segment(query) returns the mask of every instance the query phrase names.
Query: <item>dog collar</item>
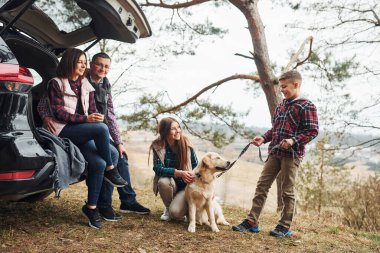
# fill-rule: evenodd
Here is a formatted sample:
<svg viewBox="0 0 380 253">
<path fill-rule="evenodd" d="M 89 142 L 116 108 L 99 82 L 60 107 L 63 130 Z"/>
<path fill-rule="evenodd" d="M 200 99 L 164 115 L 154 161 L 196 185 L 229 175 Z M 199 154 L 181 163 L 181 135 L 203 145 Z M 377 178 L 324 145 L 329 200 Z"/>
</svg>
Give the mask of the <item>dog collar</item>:
<svg viewBox="0 0 380 253">
<path fill-rule="evenodd" d="M 204 181 L 200 173 L 195 173 L 196 176 L 205 184 L 210 184 L 210 182 L 206 182 L 205 179 Z"/>
</svg>

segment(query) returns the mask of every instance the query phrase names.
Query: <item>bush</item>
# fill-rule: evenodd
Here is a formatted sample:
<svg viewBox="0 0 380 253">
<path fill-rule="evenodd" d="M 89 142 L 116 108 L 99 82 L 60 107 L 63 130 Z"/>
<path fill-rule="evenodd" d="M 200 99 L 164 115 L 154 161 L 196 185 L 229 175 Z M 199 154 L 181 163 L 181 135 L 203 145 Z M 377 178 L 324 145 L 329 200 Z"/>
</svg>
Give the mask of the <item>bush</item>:
<svg viewBox="0 0 380 253">
<path fill-rule="evenodd" d="M 364 182 L 355 182 L 353 186 L 347 191 L 346 195 L 343 199 L 342 204 L 343 215 L 344 223 L 349 226 L 357 229 L 369 231 L 374 232 L 380 231 L 380 173 L 370 177 Z"/>
</svg>

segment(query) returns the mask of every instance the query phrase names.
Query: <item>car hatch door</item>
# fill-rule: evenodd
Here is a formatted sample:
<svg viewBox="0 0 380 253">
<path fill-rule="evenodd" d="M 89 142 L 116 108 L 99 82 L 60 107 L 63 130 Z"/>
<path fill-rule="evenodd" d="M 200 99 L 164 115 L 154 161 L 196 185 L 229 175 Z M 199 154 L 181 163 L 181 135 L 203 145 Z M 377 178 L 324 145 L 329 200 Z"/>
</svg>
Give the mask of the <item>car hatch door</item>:
<svg viewBox="0 0 380 253">
<path fill-rule="evenodd" d="M 54 23 L 60 19 L 56 16 L 49 16 L 49 11 L 44 12 L 39 6 L 39 1 L 36 2 L 21 15 L 13 26 L 22 31 L 35 39 L 44 45 L 51 49 L 61 49 L 78 46 L 96 39 L 111 39 L 129 43 L 134 43 L 137 39 L 151 36 L 151 30 L 148 22 L 144 14 L 136 2 L 132 0 L 71 0 L 85 11 L 83 17 L 86 21 L 83 26 L 75 27 L 69 31 L 62 30 L 62 25 Z M 31 2 L 26 0 L 11 0 L 1 7 L 0 12 L 0 20 L 7 25 L 14 18 Z M 57 9 L 62 5 L 61 1 L 54 1 L 54 6 L 50 6 L 51 10 Z"/>
</svg>

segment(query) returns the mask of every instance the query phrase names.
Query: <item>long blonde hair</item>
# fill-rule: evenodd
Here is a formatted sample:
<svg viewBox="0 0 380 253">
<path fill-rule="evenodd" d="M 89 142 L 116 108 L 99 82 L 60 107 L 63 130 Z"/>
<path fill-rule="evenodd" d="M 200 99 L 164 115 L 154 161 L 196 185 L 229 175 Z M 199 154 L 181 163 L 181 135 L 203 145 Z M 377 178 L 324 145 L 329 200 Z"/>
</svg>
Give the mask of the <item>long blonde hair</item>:
<svg viewBox="0 0 380 253">
<path fill-rule="evenodd" d="M 162 119 L 161 119 L 158 125 L 158 129 L 157 130 L 159 134 L 159 137 L 155 140 L 152 143 L 149 150 L 149 157 L 150 155 L 150 151 L 155 149 L 152 148 L 158 146 L 158 147 L 163 148 L 167 145 L 168 145 L 167 140 L 168 135 L 169 135 L 172 123 L 175 122 L 179 124 L 179 122 L 175 119 L 171 117 L 167 117 Z M 178 169 L 182 170 L 186 166 L 187 166 L 189 159 L 191 159 L 188 155 L 188 149 L 191 145 L 190 146 L 190 142 L 187 137 L 183 135 L 181 131 L 179 140 L 175 140 L 174 144 L 176 149 L 176 155 L 178 163 Z"/>
</svg>

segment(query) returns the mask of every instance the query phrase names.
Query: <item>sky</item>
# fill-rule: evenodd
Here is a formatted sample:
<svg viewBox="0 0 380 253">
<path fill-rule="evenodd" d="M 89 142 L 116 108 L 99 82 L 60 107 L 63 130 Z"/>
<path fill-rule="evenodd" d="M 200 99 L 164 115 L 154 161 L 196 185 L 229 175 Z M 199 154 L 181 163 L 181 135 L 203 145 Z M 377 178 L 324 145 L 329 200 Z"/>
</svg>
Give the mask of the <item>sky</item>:
<svg viewBox="0 0 380 253">
<path fill-rule="evenodd" d="M 194 56 L 187 56 L 173 57 L 166 61 L 164 68 L 156 71 L 152 70 L 153 74 L 151 80 L 143 79 L 142 83 L 149 91 L 158 90 L 167 90 L 174 103 L 179 103 L 209 84 L 234 74 L 248 74 L 255 71 L 255 66 L 252 60 L 233 55 L 239 53 L 249 55 L 249 51 L 253 51 L 250 36 L 246 26 L 246 20 L 240 11 L 233 6 L 227 8 L 213 8 L 212 17 L 209 10 L 205 10 L 204 7 L 197 7 L 195 11 L 200 17 L 208 16 L 217 25 L 230 31 L 221 39 L 217 39 L 213 42 L 206 41 L 198 47 Z M 270 127 L 270 116 L 266 101 L 264 96 L 254 97 L 252 93 L 245 92 L 246 81 L 232 81 L 222 85 L 211 96 L 211 91 L 205 94 L 200 98 L 209 98 L 215 102 L 226 105 L 230 105 L 238 111 L 244 111 L 251 108 L 251 114 L 243 121 L 250 125 Z M 263 16 L 264 20 L 271 20 L 271 24 L 266 27 L 271 57 L 278 59 L 279 63 L 286 64 L 288 60 L 286 49 L 279 46 L 284 43 L 276 43 L 281 29 L 281 21 L 280 17 L 286 18 L 286 14 L 278 10 L 273 10 L 266 4 L 261 8 L 266 10 Z M 144 47 L 150 47 L 149 38 L 137 42 L 133 47 L 138 51 L 145 51 Z M 155 25 L 151 23 L 153 30 L 153 38 L 155 33 L 154 29 Z M 274 20 L 269 17 L 273 15 L 277 16 Z M 305 34 L 300 43 L 308 36 Z M 121 102 L 126 100 L 124 98 L 120 98 Z M 118 112 L 123 113 L 124 108 Z M 229 17 L 227 23 L 225 17 Z M 145 76 L 151 73 L 144 73 Z"/>
<path fill-rule="evenodd" d="M 209 84 L 234 74 L 248 74 L 254 72 L 256 68 L 252 60 L 233 55 L 237 53 L 249 55 L 249 51 L 253 51 L 250 35 L 246 27 L 246 20 L 242 13 L 232 5 L 219 8 L 202 6 L 193 8 L 195 17 L 201 20 L 207 17 L 217 25 L 230 31 L 221 39 L 207 40 L 198 47 L 194 56 L 185 55 L 176 57 L 168 57 L 164 63 L 151 61 L 147 66 L 133 67 L 133 73 L 128 73 L 123 78 L 133 80 L 138 87 L 145 87 L 145 91 L 167 91 L 174 104 L 181 102 Z M 291 31 L 284 29 L 284 25 L 291 22 L 296 18 L 293 12 L 289 8 L 275 6 L 269 1 L 259 1 L 260 14 L 264 24 L 270 59 L 280 67 L 286 66 L 289 60 L 290 52 L 296 51 L 307 37 L 314 34 L 306 30 Z M 249 125 L 268 128 L 272 125 L 266 100 L 261 91 L 254 93 L 245 91 L 246 81 L 237 80 L 226 83 L 219 87 L 212 95 L 210 91 L 200 97 L 225 105 L 230 105 L 238 111 L 252 110 L 242 121 Z M 349 89 L 341 92 L 348 92 L 355 98 L 362 99 L 364 103 L 371 99 L 371 95 L 376 94 L 380 89 L 367 80 L 352 79 Z M 151 38 L 140 39 L 136 44 L 125 45 L 139 54 L 145 55 L 159 40 L 170 40 L 170 38 L 157 38 L 155 34 L 159 27 L 157 23 L 151 23 L 153 34 Z M 328 95 L 321 93 L 318 81 L 309 80 L 308 77 L 304 77 L 302 88 L 303 95 L 315 101 L 325 96 L 328 100 Z M 132 92 L 116 99 L 116 111 L 119 115 L 128 112 L 128 108 L 117 106 L 137 98 L 138 94 Z M 112 70 L 109 75 L 112 83 L 125 67 L 125 62 L 121 63 L 113 63 Z M 161 15 L 159 11 L 154 12 L 150 10 L 145 12 L 149 20 L 150 15 Z M 315 36 L 314 46 L 321 42 Z"/>
</svg>

